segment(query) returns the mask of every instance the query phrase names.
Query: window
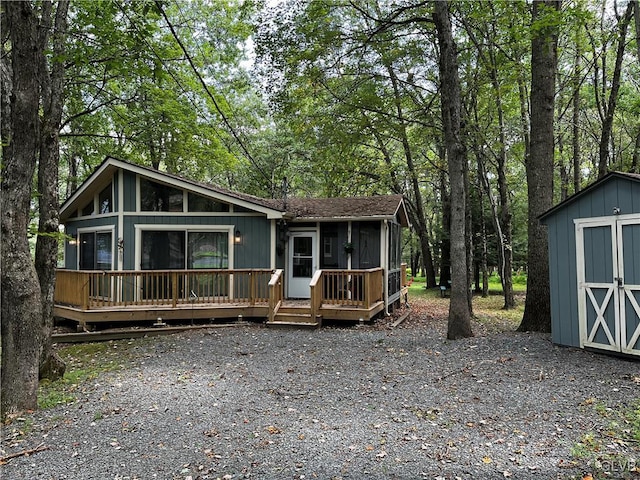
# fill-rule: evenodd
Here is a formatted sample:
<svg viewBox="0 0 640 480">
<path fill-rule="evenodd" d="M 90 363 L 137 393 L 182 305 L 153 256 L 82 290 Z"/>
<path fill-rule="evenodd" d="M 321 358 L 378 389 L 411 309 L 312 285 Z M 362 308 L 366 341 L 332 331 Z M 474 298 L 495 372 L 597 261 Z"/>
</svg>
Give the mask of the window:
<svg viewBox="0 0 640 480">
<path fill-rule="evenodd" d="M 185 231 L 142 231 L 142 257 L 141 268 L 153 270 L 178 269 L 185 269 Z"/>
<path fill-rule="evenodd" d="M 227 232 L 188 232 L 188 269 L 225 269 L 229 268 L 228 254 L 229 246 Z"/>
<path fill-rule="evenodd" d="M 98 201 L 99 207 L 99 213 L 104 214 L 109 213 L 113 211 L 112 204 L 112 185 L 110 184 L 99 193 Z"/>
<path fill-rule="evenodd" d="M 389 268 L 393 270 L 394 269 L 399 269 L 401 265 L 401 228 L 398 224 L 390 223 L 389 226 L 389 261 L 390 263 Z"/>
<path fill-rule="evenodd" d="M 112 270 L 113 261 L 112 246 L 112 231 L 84 232 L 79 234 L 79 270 L 103 270 L 107 271 Z"/>
<path fill-rule="evenodd" d="M 176 212 L 183 212 L 183 190 L 142 178 L 140 178 L 140 205 L 141 211 Z"/>
<path fill-rule="evenodd" d="M 229 269 L 229 235 L 227 231 L 186 231 L 182 230 L 170 231 L 164 231 L 142 230 L 142 257 L 141 268 L 148 270 L 187 269 Z"/>
<path fill-rule="evenodd" d="M 199 195 L 189 192 L 188 195 L 188 212 L 229 212 L 229 204 L 223 203 L 210 198 Z"/>
<path fill-rule="evenodd" d="M 82 216 L 89 216 L 93 214 L 94 212 L 94 202 L 93 197 L 90 202 L 82 208 Z"/>
</svg>

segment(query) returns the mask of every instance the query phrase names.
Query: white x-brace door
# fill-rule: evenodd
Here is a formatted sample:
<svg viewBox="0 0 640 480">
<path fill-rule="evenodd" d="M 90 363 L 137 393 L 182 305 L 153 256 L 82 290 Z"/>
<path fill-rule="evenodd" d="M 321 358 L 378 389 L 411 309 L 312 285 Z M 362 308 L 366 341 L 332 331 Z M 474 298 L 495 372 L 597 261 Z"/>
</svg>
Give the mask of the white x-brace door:
<svg viewBox="0 0 640 480">
<path fill-rule="evenodd" d="M 640 246 L 640 215 L 627 215 L 625 216 L 583 220 L 576 220 L 576 237 L 580 341 L 581 347 L 590 347 L 631 354 L 640 355 L 640 256 L 635 254 Z"/>
</svg>

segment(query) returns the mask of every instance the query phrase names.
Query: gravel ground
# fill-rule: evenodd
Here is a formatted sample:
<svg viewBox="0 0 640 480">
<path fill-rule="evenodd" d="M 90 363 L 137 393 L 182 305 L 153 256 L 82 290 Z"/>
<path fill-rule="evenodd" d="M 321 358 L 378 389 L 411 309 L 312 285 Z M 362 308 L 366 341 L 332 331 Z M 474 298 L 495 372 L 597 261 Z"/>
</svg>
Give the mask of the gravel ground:
<svg viewBox="0 0 640 480">
<path fill-rule="evenodd" d="M 551 345 L 548 335 L 482 331 L 474 338 L 452 342 L 444 340 L 444 320 L 413 319 L 393 329 L 388 319 L 369 326 L 307 330 L 270 329 L 257 325 L 201 330 L 171 336 L 114 343 L 112 348 L 128 349 L 132 359 L 122 370 L 106 373 L 82 388 L 77 402 L 32 414 L 3 428 L 1 457 L 42 445 L 49 448 L 29 456 L 16 456 L 0 467 L 1 479 L 236 479 L 245 478 L 288 479 L 557 479 L 582 478 L 581 472 L 591 469 L 588 456 L 576 457 L 570 452 L 585 435 L 604 433 L 618 410 L 633 403 L 640 389 L 640 362 Z M 627 469 L 640 463 L 637 446 L 612 442 L 606 448 L 626 461 Z M 638 478 L 613 464 L 597 467 L 610 470 L 608 478 Z"/>
</svg>

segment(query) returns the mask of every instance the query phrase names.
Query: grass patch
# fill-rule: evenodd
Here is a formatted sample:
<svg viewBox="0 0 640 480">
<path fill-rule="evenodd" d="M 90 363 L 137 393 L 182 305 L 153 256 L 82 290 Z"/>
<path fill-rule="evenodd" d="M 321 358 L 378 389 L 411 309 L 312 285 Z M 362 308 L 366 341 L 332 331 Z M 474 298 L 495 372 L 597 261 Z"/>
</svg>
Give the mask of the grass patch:
<svg viewBox="0 0 640 480">
<path fill-rule="evenodd" d="M 587 402 L 599 416 L 609 419 L 607 427 L 598 431 L 586 432 L 581 438 L 579 442 L 572 447 L 571 454 L 576 461 L 584 463 L 589 467 L 596 478 L 614 478 L 619 479 L 636 478 L 640 470 L 640 463 L 637 459 L 640 452 L 640 400 L 636 400 L 631 406 L 619 409 L 608 408 L 600 402 Z"/>
<path fill-rule="evenodd" d="M 53 382 L 46 380 L 40 382 L 38 394 L 38 409 L 45 409 L 54 407 L 58 405 L 71 403 L 77 399 L 77 394 L 81 392 L 87 382 L 94 379 L 102 373 L 122 369 L 128 363 L 129 355 L 133 342 L 127 340 L 106 342 L 63 345 L 56 350 L 58 354 L 67 365 L 64 377 Z"/>
<path fill-rule="evenodd" d="M 522 319 L 524 311 L 524 291 L 526 291 L 526 276 L 519 276 L 521 282 L 524 278 L 525 284 L 520 284 L 520 289 L 515 289 L 516 305 L 514 309 L 504 310 L 504 299 L 498 277 L 497 279 L 499 291 L 490 290 L 490 294 L 486 297 L 476 294 L 473 296 L 473 312 L 476 319 L 479 323 L 488 326 L 496 326 L 496 322 L 500 324 L 499 330 L 515 330 L 519 325 Z M 422 300 L 448 309 L 449 297 L 442 298 L 440 289 L 438 287 L 430 289 L 425 289 L 425 281 L 424 277 L 418 277 L 414 279 L 409 288 L 409 298 Z"/>
</svg>

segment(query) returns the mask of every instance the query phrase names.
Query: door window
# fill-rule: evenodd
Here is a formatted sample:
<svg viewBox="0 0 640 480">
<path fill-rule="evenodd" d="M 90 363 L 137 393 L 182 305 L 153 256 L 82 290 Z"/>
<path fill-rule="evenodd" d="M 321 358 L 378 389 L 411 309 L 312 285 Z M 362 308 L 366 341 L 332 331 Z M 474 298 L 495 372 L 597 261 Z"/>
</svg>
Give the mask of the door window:
<svg viewBox="0 0 640 480">
<path fill-rule="evenodd" d="M 313 241 L 312 237 L 304 236 L 293 237 L 293 269 L 292 273 L 293 277 L 299 277 L 310 278 L 313 274 Z"/>
</svg>

